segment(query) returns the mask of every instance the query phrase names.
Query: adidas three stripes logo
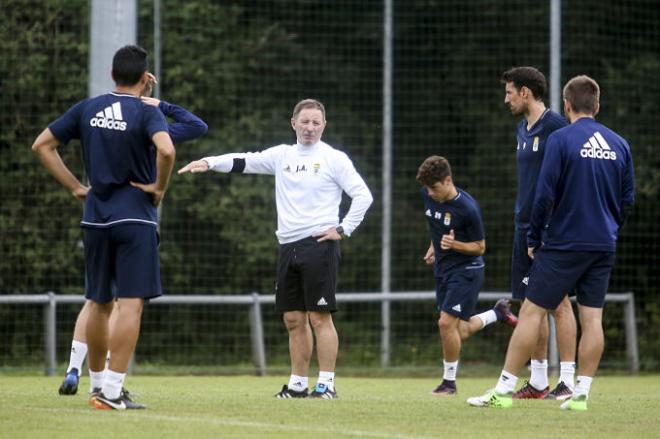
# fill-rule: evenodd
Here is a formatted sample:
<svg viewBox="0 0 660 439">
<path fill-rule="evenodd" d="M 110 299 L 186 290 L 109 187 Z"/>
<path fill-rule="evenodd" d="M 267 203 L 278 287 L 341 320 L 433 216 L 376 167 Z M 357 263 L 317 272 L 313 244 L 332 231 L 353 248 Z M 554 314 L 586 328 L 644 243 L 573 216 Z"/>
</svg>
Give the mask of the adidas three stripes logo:
<svg viewBox="0 0 660 439">
<path fill-rule="evenodd" d="M 603 136 L 599 132 L 595 132 L 583 146 L 580 152 L 581 157 L 586 158 L 590 158 L 612 160 L 617 160 L 616 152 L 611 150 L 611 148 Z"/>
<path fill-rule="evenodd" d="M 127 123 L 123 119 L 120 103 L 116 102 L 106 108 L 102 111 L 98 112 L 90 121 L 90 126 L 115 130 L 125 131 L 127 127 Z"/>
</svg>

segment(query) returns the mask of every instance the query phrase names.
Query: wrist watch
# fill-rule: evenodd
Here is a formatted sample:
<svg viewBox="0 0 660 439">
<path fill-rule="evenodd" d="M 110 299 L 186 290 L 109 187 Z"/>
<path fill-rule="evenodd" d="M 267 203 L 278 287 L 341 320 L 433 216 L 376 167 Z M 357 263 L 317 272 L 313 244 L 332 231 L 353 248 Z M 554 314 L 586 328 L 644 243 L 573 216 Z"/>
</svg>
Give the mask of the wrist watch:
<svg viewBox="0 0 660 439">
<path fill-rule="evenodd" d="M 336 227 L 336 232 L 343 238 L 347 237 L 346 236 L 343 227 L 340 225 Z"/>
</svg>

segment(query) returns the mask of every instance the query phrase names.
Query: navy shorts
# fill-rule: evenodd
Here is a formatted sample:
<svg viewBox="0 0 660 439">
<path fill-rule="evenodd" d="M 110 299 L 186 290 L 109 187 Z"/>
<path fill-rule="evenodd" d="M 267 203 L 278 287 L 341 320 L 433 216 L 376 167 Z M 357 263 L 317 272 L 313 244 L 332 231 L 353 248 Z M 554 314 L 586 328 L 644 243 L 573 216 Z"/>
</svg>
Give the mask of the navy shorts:
<svg viewBox="0 0 660 439">
<path fill-rule="evenodd" d="M 162 295 L 158 249 L 159 240 L 156 228 L 150 225 L 134 224 L 130 223 L 106 228 L 83 227 L 83 235 L 86 269 L 85 288 L 86 292 L 85 297 L 98 303 L 107 303 L 116 298 L 138 298 L 149 299 Z"/>
<path fill-rule="evenodd" d="M 511 289 L 513 298 L 521 301 L 526 297 L 525 293 L 532 262 L 528 255 L 527 236 L 527 229 L 514 229 L 514 236 L 512 252 L 511 267 Z"/>
<path fill-rule="evenodd" d="M 341 258 L 339 242 L 331 240 L 319 242 L 313 236 L 294 242 L 279 245 L 276 293 L 276 308 L 277 312 L 296 311 L 321 311 L 333 312 L 337 310 L 335 295 L 339 265 Z"/>
<path fill-rule="evenodd" d="M 578 304 L 596 308 L 603 308 L 610 276 L 615 260 L 615 252 L 562 251 L 539 248 L 535 253 L 535 258 L 530 274 L 526 298 L 535 304 L 549 310 L 555 310 L 569 291 L 575 291 Z"/>
<path fill-rule="evenodd" d="M 479 293 L 484 283 L 484 265 L 473 268 L 472 267 L 458 270 L 442 277 L 436 277 L 436 298 L 438 311 L 442 311 L 466 321 L 468 321 L 475 313 L 476 305 Z"/>
</svg>

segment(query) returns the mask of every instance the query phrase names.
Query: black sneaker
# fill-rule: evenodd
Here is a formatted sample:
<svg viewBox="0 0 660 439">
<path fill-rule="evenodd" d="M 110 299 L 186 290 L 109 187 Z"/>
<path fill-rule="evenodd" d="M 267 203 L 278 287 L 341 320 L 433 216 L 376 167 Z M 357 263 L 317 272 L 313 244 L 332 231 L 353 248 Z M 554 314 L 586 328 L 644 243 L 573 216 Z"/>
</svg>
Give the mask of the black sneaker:
<svg viewBox="0 0 660 439">
<path fill-rule="evenodd" d="M 287 385 L 284 385 L 281 391 L 275 394 L 274 396 L 281 399 L 298 398 L 305 398 L 309 396 L 307 387 L 302 391 L 297 391 L 289 389 Z"/>
<path fill-rule="evenodd" d="M 144 404 L 137 403 L 132 400 L 129 393 L 124 389 L 121 390 L 120 395 L 117 399 L 109 399 L 101 392 L 94 394 L 90 397 L 90 405 L 97 409 L 104 410 L 120 410 L 143 409 L 147 409 Z"/>
<path fill-rule="evenodd" d="M 336 390 L 332 390 L 324 384 L 318 382 L 314 390 L 310 395 L 311 398 L 334 399 L 338 397 Z"/>
<path fill-rule="evenodd" d="M 510 310 L 511 304 L 511 300 L 504 298 L 498 300 L 493 308 L 497 317 L 498 321 L 502 322 L 513 328 L 517 327 L 518 319 Z"/>
<path fill-rule="evenodd" d="M 431 393 L 432 395 L 437 396 L 447 396 L 456 395 L 457 391 L 456 383 L 457 382 L 443 379 L 442 383 L 435 388 Z"/>
<path fill-rule="evenodd" d="M 557 384 L 557 385 L 554 389 L 549 392 L 543 399 L 548 399 L 564 401 L 572 397 L 573 391 L 562 381 Z"/>
<path fill-rule="evenodd" d="M 59 395 L 74 395 L 77 393 L 79 381 L 79 373 L 76 368 L 72 368 L 65 376 L 64 380 L 59 388 Z"/>
</svg>

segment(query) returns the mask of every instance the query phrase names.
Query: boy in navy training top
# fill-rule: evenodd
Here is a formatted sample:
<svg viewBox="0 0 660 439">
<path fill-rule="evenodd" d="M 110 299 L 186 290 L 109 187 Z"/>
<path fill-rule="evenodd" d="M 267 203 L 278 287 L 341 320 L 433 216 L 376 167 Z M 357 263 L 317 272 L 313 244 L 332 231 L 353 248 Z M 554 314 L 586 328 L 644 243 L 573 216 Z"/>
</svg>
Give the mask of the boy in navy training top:
<svg viewBox="0 0 660 439">
<path fill-rule="evenodd" d="M 424 259 L 428 265 L 434 264 L 437 306 L 441 316 L 438 322 L 443 351 L 444 374 L 442 383 L 433 390 L 432 394 L 438 396 L 454 395 L 457 391 L 455 382 L 462 340 L 466 339 L 486 326 L 499 320 L 515 328 L 518 319 L 510 312 L 508 299 L 500 299 L 494 308 L 475 316 L 475 308 L 479 292 L 484 282 L 484 262 L 482 256 L 485 251 L 485 242 L 483 225 L 479 205 L 468 193 L 454 186 L 449 162 L 445 158 L 438 156 L 430 156 L 420 165 L 416 179 L 424 186 L 421 191 L 424 202 L 425 215 L 429 224 L 431 242 Z"/>
<path fill-rule="evenodd" d="M 112 76 L 117 85 L 115 92 L 80 101 L 42 132 L 31 147 L 48 171 L 77 198 L 86 201 L 82 221 L 86 268 L 86 298 L 91 300 L 86 332 L 89 351 L 90 382 L 93 389 L 90 404 L 97 409 L 139 409 L 145 406 L 133 402 L 122 389 L 128 364 L 137 342 L 144 300 L 160 296 L 161 290 L 157 229 L 157 207 L 165 194 L 175 159 L 175 152 L 164 115 L 154 106 L 145 104 L 138 98 L 150 79 L 147 69 L 147 52 L 136 46 L 125 46 L 116 52 L 113 59 Z M 92 187 L 85 187 L 63 163 L 56 147 L 79 137 L 83 150 L 85 167 Z M 107 324 L 116 299 L 117 317 L 111 329 Z M 108 369 L 104 371 L 108 350 L 110 358 Z"/>
<path fill-rule="evenodd" d="M 516 137 L 517 143 L 516 150 L 518 183 L 515 207 L 515 224 L 511 268 L 511 288 L 513 299 L 524 301 L 532 262 L 527 253 L 527 235 L 537 181 L 545 154 L 548 135 L 568 124 L 563 116 L 545 107 L 544 100 L 547 94 L 547 82 L 545 76 L 537 68 L 524 66 L 511 68 L 502 74 L 501 82 L 505 85 L 505 102 L 514 116 L 523 116 L 517 127 Z M 568 297 L 567 296 L 553 312 L 556 324 L 560 363 L 560 373 L 558 383 L 554 389 L 550 390 L 548 376 L 548 348 L 549 328 L 547 320 L 542 324 L 536 347 L 531 356 L 531 378 L 513 395 L 514 399 L 552 399 L 563 400 L 571 397 L 574 384 L 576 341 L 577 328 L 573 309 Z"/>
<path fill-rule="evenodd" d="M 565 291 L 576 290 L 582 334 L 579 346 L 577 383 L 572 398 L 561 404 L 561 409 L 585 411 L 591 383 L 597 369 L 603 349 L 602 310 L 613 265 L 618 234 L 634 201 L 634 176 L 631 152 L 626 140 L 593 119 L 599 110 L 599 85 L 587 76 L 577 76 L 570 80 L 563 89 L 564 111 L 572 124 L 555 132 L 548 138 L 548 148 L 538 181 L 528 236 L 529 256 L 536 258 L 530 274 L 527 298 L 520 311 L 520 321 L 511 338 L 504 368 L 495 389 L 482 396 L 468 399 L 469 404 L 482 407 L 510 407 L 512 403 L 511 395 L 517 380 L 517 374 L 533 349 L 542 319 L 564 299 Z"/>
<path fill-rule="evenodd" d="M 156 77 L 148 72 L 149 80 L 141 94 L 141 98 L 144 103 L 157 107 L 166 116 L 172 118 L 174 122 L 168 123 L 168 129 L 172 142 L 176 145 L 199 137 L 205 134 L 208 130 L 207 124 L 194 114 L 179 106 L 151 97 L 154 86 L 157 82 Z M 90 303 L 88 299 L 80 311 L 76 321 L 70 356 L 70 361 L 63 381 L 59 388 L 59 395 L 73 395 L 77 393 L 80 375 L 83 363 L 86 357 L 88 349 L 87 345 L 86 328 L 89 311 Z M 111 325 L 116 315 L 113 311 L 110 321 Z M 91 387 L 90 391 L 95 390 Z"/>
</svg>

